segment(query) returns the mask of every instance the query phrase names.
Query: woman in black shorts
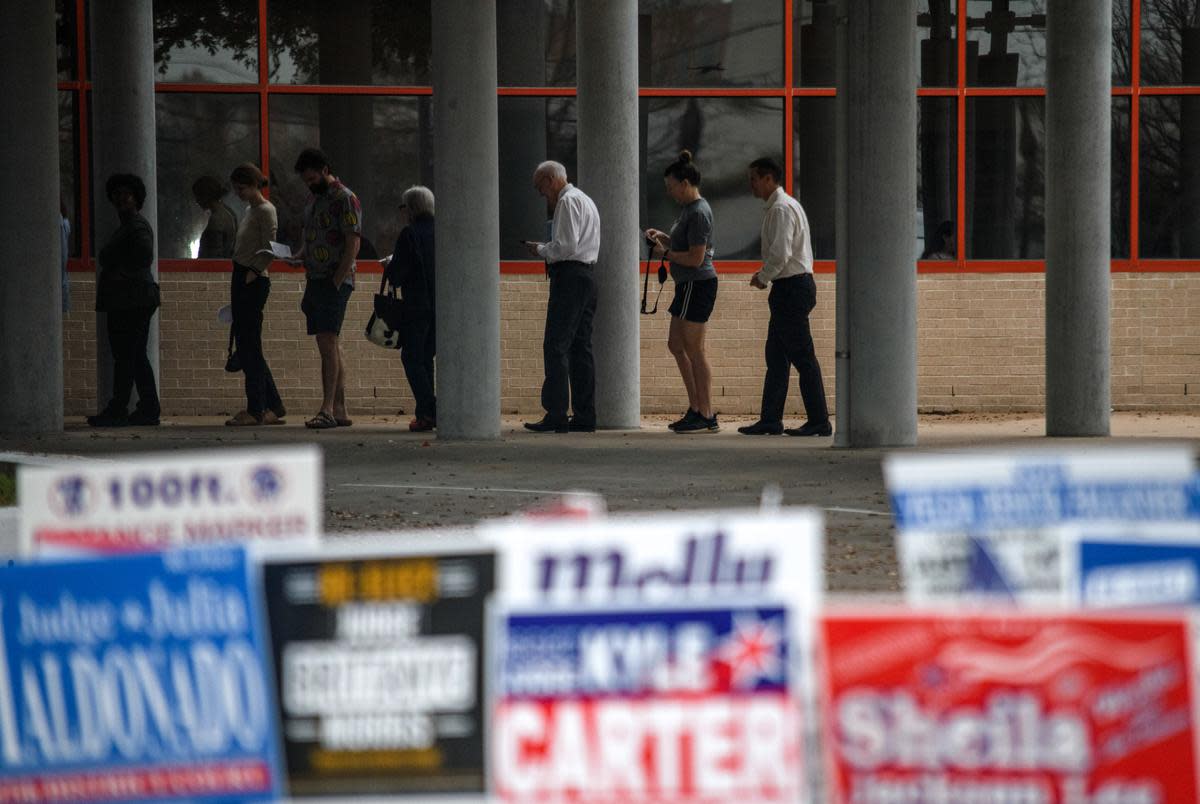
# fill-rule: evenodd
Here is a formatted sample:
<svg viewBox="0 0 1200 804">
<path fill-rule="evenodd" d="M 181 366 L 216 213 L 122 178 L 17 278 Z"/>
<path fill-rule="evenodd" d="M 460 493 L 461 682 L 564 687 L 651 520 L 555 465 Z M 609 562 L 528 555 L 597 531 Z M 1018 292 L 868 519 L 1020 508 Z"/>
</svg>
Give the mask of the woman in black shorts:
<svg viewBox="0 0 1200 804">
<path fill-rule="evenodd" d="M 720 431 L 711 398 L 711 371 L 704 345 L 706 326 L 716 300 L 718 281 L 713 264 L 712 232 L 713 220 L 711 207 L 700 194 L 701 175 L 692 160 L 692 154 L 684 149 L 676 161 L 665 170 L 664 177 L 667 193 L 682 209 L 669 234 L 656 229 L 648 229 L 644 235 L 657 244 L 653 254 L 657 256 L 665 253 L 675 285 L 674 297 L 669 309 L 671 315 L 668 346 L 677 363 L 689 400 L 689 408 L 684 417 L 668 426 L 677 433 L 703 433 Z"/>
</svg>

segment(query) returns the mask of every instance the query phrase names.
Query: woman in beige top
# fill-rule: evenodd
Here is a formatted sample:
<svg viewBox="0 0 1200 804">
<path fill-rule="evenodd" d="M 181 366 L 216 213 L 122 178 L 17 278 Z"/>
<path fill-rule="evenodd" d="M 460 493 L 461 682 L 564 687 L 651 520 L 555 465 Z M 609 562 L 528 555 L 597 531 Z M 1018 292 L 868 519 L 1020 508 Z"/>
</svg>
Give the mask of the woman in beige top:
<svg viewBox="0 0 1200 804">
<path fill-rule="evenodd" d="M 247 408 L 226 421 L 227 426 L 240 426 L 282 423 L 286 413 L 262 349 L 263 311 L 270 292 L 269 268 L 273 258 L 270 249 L 277 230 L 277 214 L 274 206 L 263 197 L 262 189 L 268 183 L 261 171 L 252 163 L 242 163 L 231 173 L 231 183 L 237 196 L 249 206 L 238 227 L 235 241 L 231 287 L 232 324 L 238 358 L 245 378 Z"/>
</svg>

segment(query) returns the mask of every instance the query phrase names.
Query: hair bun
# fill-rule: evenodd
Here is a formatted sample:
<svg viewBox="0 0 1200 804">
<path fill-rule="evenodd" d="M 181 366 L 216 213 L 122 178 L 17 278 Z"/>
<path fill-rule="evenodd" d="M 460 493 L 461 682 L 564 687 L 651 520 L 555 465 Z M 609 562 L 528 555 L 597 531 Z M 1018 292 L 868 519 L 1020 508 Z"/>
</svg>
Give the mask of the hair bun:
<svg viewBox="0 0 1200 804">
<path fill-rule="evenodd" d="M 692 151 L 685 149 L 680 152 L 679 157 L 679 161 L 682 163 L 691 163 L 693 159 Z"/>
</svg>

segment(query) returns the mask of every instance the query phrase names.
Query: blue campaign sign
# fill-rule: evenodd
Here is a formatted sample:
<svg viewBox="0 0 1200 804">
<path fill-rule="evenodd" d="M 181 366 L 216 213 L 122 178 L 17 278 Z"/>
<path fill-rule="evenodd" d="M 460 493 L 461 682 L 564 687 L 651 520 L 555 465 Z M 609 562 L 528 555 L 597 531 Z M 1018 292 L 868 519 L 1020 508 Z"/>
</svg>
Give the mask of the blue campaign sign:
<svg viewBox="0 0 1200 804">
<path fill-rule="evenodd" d="M 280 792 L 277 731 L 259 599 L 251 584 L 245 551 L 233 547 L 183 550 L 99 560 L 18 564 L 0 571 L 0 801 L 173 801 L 236 802 L 273 800 Z"/>
<path fill-rule="evenodd" d="M 1200 541 L 1155 542 L 1135 537 L 1124 541 L 1114 537 L 1095 541 L 1085 536 L 1078 541 L 1078 592 L 1082 604 L 1090 606 L 1186 605 L 1200 603 Z"/>
</svg>

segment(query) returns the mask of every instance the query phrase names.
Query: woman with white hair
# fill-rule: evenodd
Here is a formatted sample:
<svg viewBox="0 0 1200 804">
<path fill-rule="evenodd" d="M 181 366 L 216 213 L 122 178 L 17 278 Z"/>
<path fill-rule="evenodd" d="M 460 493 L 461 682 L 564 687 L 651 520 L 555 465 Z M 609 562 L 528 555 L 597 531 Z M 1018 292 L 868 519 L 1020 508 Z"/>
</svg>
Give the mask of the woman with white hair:
<svg viewBox="0 0 1200 804">
<path fill-rule="evenodd" d="M 435 278 L 434 195 L 427 187 L 416 185 L 403 192 L 400 208 L 401 230 L 386 268 L 390 284 L 400 289 L 404 304 L 402 363 L 416 402 L 415 416 L 409 423 L 409 431 L 420 432 L 432 430 L 436 427 L 436 401 L 434 383 L 434 359 L 436 351 L 435 310 Z"/>
</svg>

